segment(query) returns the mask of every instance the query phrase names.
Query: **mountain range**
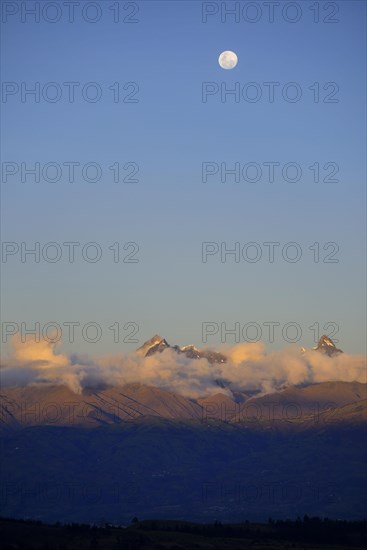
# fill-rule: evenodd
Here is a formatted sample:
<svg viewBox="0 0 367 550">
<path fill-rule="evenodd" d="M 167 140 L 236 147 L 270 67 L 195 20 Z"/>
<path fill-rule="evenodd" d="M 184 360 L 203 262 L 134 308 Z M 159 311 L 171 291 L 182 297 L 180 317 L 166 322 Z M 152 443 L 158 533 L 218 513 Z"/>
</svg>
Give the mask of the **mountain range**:
<svg viewBox="0 0 367 550">
<path fill-rule="evenodd" d="M 156 334 L 137 349 L 137 353 L 145 357 L 153 355 L 157 353 L 161 353 L 167 349 L 170 349 L 179 354 L 183 354 L 192 359 L 206 358 L 210 364 L 219 363 L 227 363 L 227 358 L 224 354 L 209 350 L 200 350 L 193 345 L 189 345 L 182 347 L 175 345 L 171 346 L 166 339 Z M 319 340 L 317 345 L 312 349 L 327 355 L 331 357 L 339 354 L 344 352 L 335 346 L 334 342 L 327 335 L 322 335 Z M 301 348 L 301 352 L 307 352 L 306 348 Z"/>
<path fill-rule="evenodd" d="M 207 359 L 209 363 L 224 363 L 228 360 L 223 354 L 208 350 L 201 350 L 192 345 L 181 347 L 177 345 L 171 346 L 168 343 L 166 339 L 158 335 L 155 335 L 141 346 L 137 351 L 137 353 L 145 357 L 150 356 L 156 353 L 160 353 L 167 349 L 170 349 L 179 354 L 183 354 L 190 359 L 198 359 L 203 358 Z"/>
<path fill-rule="evenodd" d="M 346 519 L 363 519 L 367 508 L 366 469 L 367 385 L 359 382 L 330 381 L 286 388 L 266 395 L 249 392 L 232 393 L 219 386 L 216 394 L 193 399 L 171 391 L 138 383 L 85 388 L 78 395 L 62 385 L 39 384 L 1 389 L 0 429 L 2 485 L 1 490 L 1 512 L 3 516 L 54 521 L 100 522 L 102 518 L 115 524 L 127 524 L 133 517 L 182 519 L 196 521 L 266 521 L 269 516 L 280 519 L 304 514 Z M 157 335 L 146 343 L 137 351 L 145 357 L 171 348 L 178 353 L 193 353 L 198 360 L 206 352 L 190 347 L 171 346 Z M 332 347 L 323 336 L 315 351 L 329 354 Z"/>
</svg>

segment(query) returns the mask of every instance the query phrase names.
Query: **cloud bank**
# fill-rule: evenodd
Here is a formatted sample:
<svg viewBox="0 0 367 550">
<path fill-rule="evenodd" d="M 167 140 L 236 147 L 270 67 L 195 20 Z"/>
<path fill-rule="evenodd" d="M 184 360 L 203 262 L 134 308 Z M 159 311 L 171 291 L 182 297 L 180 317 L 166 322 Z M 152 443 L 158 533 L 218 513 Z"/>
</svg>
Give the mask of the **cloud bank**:
<svg viewBox="0 0 367 550">
<path fill-rule="evenodd" d="M 70 356 L 56 351 L 55 344 L 47 341 L 35 342 L 33 340 L 23 343 L 16 337 L 12 340 L 13 354 L 1 367 L 1 387 L 35 384 L 44 384 L 67 385 L 74 393 L 81 393 L 85 387 L 98 387 L 102 385 L 124 385 L 130 383 L 139 383 L 171 391 L 193 398 L 211 395 L 221 392 L 230 395 L 235 391 L 243 392 L 256 390 L 262 393 L 270 393 L 289 386 L 329 381 L 356 381 L 366 383 L 366 357 L 344 354 L 329 357 L 319 352 L 311 350 L 303 354 L 297 347 L 290 346 L 284 350 L 267 353 L 262 343 L 243 343 L 226 347 L 221 350 L 228 358 L 227 363 L 210 364 L 206 359 L 191 359 L 170 349 L 145 358 L 135 353 L 111 355 L 96 359 L 82 356 Z"/>
</svg>

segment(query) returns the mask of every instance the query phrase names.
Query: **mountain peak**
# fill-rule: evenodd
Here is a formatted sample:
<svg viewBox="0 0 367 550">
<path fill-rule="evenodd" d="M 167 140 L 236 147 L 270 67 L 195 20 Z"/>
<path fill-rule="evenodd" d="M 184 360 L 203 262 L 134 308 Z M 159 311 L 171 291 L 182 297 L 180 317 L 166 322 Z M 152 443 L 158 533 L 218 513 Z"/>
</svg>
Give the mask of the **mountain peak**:
<svg viewBox="0 0 367 550">
<path fill-rule="evenodd" d="M 137 349 L 137 353 L 138 353 L 144 356 L 148 356 L 151 355 L 157 351 L 163 351 L 164 348 L 170 347 L 168 343 L 164 338 L 157 334 L 145 342 L 142 346 Z"/>
<path fill-rule="evenodd" d="M 166 340 L 164 338 L 157 334 L 155 334 L 151 339 L 146 342 L 147 344 L 147 342 L 152 343 L 158 343 L 164 341 L 162 340 Z"/>
<path fill-rule="evenodd" d="M 312 348 L 315 350 L 320 351 L 328 355 L 328 356 L 332 356 L 341 353 L 343 353 L 342 350 L 337 348 L 332 340 L 328 336 L 324 335 L 322 335 L 316 347 Z"/>
<path fill-rule="evenodd" d="M 187 345 L 180 348 L 182 350 L 180 351 L 192 350 L 199 351 L 194 345 L 190 344 L 191 345 Z"/>
</svg>

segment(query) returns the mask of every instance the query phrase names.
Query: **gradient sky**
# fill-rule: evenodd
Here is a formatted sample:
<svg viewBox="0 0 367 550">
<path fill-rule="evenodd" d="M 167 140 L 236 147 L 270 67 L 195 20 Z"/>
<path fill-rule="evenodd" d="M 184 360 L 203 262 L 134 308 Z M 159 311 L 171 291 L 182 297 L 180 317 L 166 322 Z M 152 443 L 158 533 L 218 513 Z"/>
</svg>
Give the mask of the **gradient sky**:
<svg viewBox="0 0 367 550">
<path fill-rule="evenodd" d="M 291 25 L 276 14 L 275 23 L 269 23 L 262 1 L 263 16 L 258 23 L 221 21 L 218 14 L 203 24 L 201 1 L 139 2 L 138 23 L 114 23 L 109 1 L 99 2 L 104 15 L 95 25 L 83 20 L 77 8 L 74 23 L 68 23 L 66 12 L 59 23 L 21 21 L 18 13 L 2 25 L 2 81 L 34 83 L 98 82 L 104 91 L 100 101 L 88 104 L 77 91 L 75 103 L 68 103 L 65 88 L 60 102 L 21 102 L 19 93 L 2 102 L 2 163 L 97 162 L 104 169 L 101 181 L 91 184 L 79 178 L 69 184 L 66 169 L 59 183 L 20 181 L 19 174 L 2 181 L 3 209 L 2 240 L 14 242 L 99 242 L 104 255 L 99 263 L 88 263 L 79 256 L 73 265 L 67 261 L 66 248 L 59 263 L 20 261 L 19 253 L 3 263 L 3 293 L 2 320 L 26 324 L 70 321 L 99 323 L 104 333 L 96 344 L 85 342 L 77 328 L 75 343 L 63 342 L 64 350 L 94 354 L 132 350 L 157 332 L 171 343 L 202 345 L 202 321 L 234 323 L 297 322 L 302 328 L 302 337 L 297 345 L 314 346 L 310 325 L 332 321 L 339 325 L 338 346 L 350 353 L 365 353 L 365 119 L 365 2 L 339 2 L 338 24 L 313 23 L 312 2 L 297 2 L 303 8 L 300 21 Z M 301 182 L 289 183 L 279 177 L 272 183 L 220 182 L 218 177 L 202 181 L 201 172 L 204 161 L 233 163 L 298 162 L 304 172 Z M 302 259 L 296 263 L 285 262 L 278 253 L 274 264 L 262 259 L 256 263 L 228 261 L 222 264 L 218 254 L 204 264 L 201 259 L 202 241 L 235 243 L 277 241 L 283 244 L 295 240 L 303 249 Z M 256 103 L 221 101 L 219 94 L 202 103 L 202 82 L 261 84 L 268 81 L 300 83 L 303 94 L 299 103 L 284 102 L 278 90 L 273 104 L 265 98 Z M 108 247 L 118 241 L 139 243 L 138 263 L 114 263 Z M 109 325 L 131 321 L 139 324 L 138 344 L 114 343 Z M 139 183 L 113 183 L 109 168 L 114 162 L 139 164 Z M 338 263 L 314 263 L 308 247 L 318 241 L 320 245 L 332 241 L 339 244 Z M 138 103 L 114 103 L 108 87 L 115 82 L 139 84 Z M 339 84 L 338 103 L 315 103 L 308 87 L 315 83 L 333 82 Z M 314 183 L 309 165 L 336 162 L 340 167 L 338 183 Z M 228 49 L 236 51 L 240 62 L 233 71 L 223 71 L 216 62 L 220 52 Z M 272 345 L 264 328 L 264 341 L 269 350 L 285 346 L 279 330 Z M 220 344 L 220 333 L 208 339 L 207 346 Z"/>
</svg>

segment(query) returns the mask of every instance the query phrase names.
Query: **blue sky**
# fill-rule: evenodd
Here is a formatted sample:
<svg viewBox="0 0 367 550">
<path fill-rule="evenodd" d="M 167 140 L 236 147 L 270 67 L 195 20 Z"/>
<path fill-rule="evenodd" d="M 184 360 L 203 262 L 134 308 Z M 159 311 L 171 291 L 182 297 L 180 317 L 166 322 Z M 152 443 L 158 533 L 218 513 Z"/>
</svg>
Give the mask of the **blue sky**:
<svg viewBox="0 0 367 550">
<path fill-rule="evenodd" d="M 277 12 L 274 23 L 269 22 L 262 2 L 258 2 L 263 15 L 258 23 L 222 21 L 217 14 L 202 22 L 202 2 L 139 2 L 138 23 L 113 23 L 110 1 L 98 2 L 103 16 L 95 25 L 84 21 L 78 9 L 72 24 L 64 11 L 58 23 L 22 21 L 19 12 L 2 25 L 2 81 L 31 85 L 57 82 L 63 92 L 60 102 L 34 101 L 29 95 L 24 103 L 16 93 L 2 103 L 2 162 L 32 163 L 97 162 L 102 168 L 101 180 L 92 184 L 78 175 L 73 183 L 68 182 L 66 167 L 59 182 L 34 182 L 29 175 L 22 184 L 19 174 L 2 181 L 3 210 L 2 241 L 19 243 L 80 242 L 98 242 L 103 254 L 98 263 L 85 262 L 79 253 L 74 264 L 68 261 L 65 246 L 60 262 L 25 261 L 16 253 L 3 264 L 3 321 L 32 323 L 97 322 L 103 331 L 100 341 L 91 345 L 78 332 L 75 343 L 64 341 L 63 347 L 71 352 L 104 353 L 133 350 L 138 344 L 121 342 L 128 332 L 122 330 L 119 343 L 114 343 L 109 325 L 133 322 L 139 325 L 138 343 L 159 332 L 171 343 L 202 345 L 202 321 L 248 324 L 276 321 L 281 328 L 288 322 L 297 322 L 303 330 L 299 345 L 313 346 L 313 323 L 337 322 L 339 346 L 352 354 L 365 352 L 365 132 L 365 2 L 339 2 L 338 24 L 314 23 L 311 2 L 298 2 L 303 14 L 297 23 L 288 23 Z M 221 181 L 217 176 L 202 182 L 202 162 L 256 164 L 297 162 L 303 171 L 301 180 L 291 184 L 278 175 L 274 182 Z M 302 260 L 291 264 L 278 255 L 272 264 L 264 257 L 257 263 L 228 259 L 222 264 L 219 253 L 202 263 L 202 242 L 232 243 L 262 243 L 270 241 L 298 243 L 302 250 Z M 205 82 L 223 83 L 229 89 L 256 81 L 264 94 L 257 104 L 229 97 L 222 103 L 219 93 L 202 102 L 202 87 Z M 337 242 L 339 263 L 315 263 L 308 247 L 314 243 Z M 114 183 L 109 165 L 133 162 L 139 166 L 138 183 Z M 114 263 L 111 244 L 133 242 L 139 244 L 138 263 Z M 113 102 L 111 84 L 133 82 L 139 86 L 136 103 Z M 336 162 L 339 182 L 314 182 L 309 165 Z M 235 50 L 240 61 L 233 71 L 223 71 L 216 61 L 222 50 Z M 78 91 L 88 82 L 96 82 L 102 91 L 101 101 L 90 103 Z M 297 82 L 303 97 L 296 103 L 283 100 L 280 90 L 289 82 Z M 330 81 L 338 84 L 337 103 L 325 103 L 323 86 Z M 79 82 L 74 103 L 68 102 L 64 82 Z M 273 104 L 267 100 L 264 82 L 279 82 Z M 269 342 L 264 328 L 263 339 L 269 351 L 286 345 L 279 332 L 274 343 Z M 322 100 L 315 104 L 310 86 L 319 81 Z M 220 332 L 208 340 L 209 346 L 221 343 Z M 119 2 L 123 15 L 130 12 L 126 2 Z M 325 2 L 319 2 L 321 15 L 326 16 Z"/>
</svg>

